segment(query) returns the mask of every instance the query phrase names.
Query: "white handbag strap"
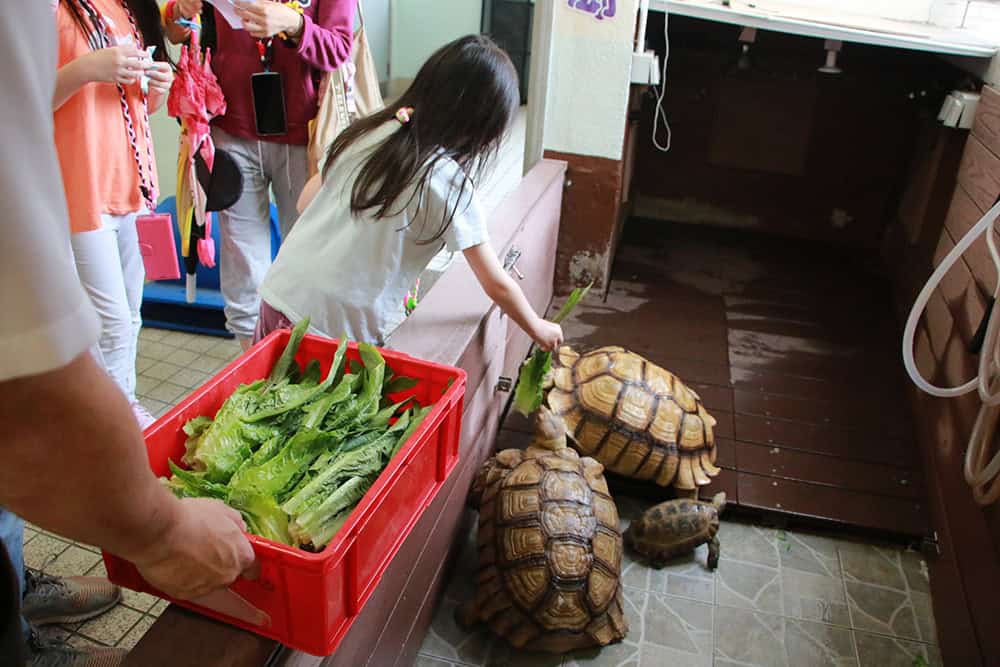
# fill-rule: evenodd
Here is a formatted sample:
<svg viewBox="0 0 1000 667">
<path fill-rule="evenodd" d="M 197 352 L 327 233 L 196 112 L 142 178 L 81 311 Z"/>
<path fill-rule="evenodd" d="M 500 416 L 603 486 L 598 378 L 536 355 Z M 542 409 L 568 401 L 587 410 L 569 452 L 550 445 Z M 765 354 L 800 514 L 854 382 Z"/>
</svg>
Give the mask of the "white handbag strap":
<svg viewBox="0 0 1000 667">
<path fill-rule="evenodd" d="M 358 0 L 357 5 L 357 12 L 359 19 L 361 29 L 365 27 L 365 23 L 362 0 Z"/>
</svg>

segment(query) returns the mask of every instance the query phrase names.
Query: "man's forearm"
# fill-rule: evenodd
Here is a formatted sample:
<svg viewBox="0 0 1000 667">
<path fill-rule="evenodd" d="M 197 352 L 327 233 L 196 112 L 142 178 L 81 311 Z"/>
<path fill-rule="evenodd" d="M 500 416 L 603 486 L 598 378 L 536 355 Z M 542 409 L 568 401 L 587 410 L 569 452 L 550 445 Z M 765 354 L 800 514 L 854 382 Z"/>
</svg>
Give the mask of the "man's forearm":
<svg viewBox="0 0 1000 667">
<path fill-rule="evenodd" d="M 151 472 L 141 434 L 123 395 L 87 353 L 61 369 L 43 375 L 0 383 L 0 422 L 6 426 L 0 445 L 0 504 L 33 523 L 64 536 L 101 547 L 127 558 L 140 557 L 173 522 L 180 503 L 159 483 Z"/>
</svg>

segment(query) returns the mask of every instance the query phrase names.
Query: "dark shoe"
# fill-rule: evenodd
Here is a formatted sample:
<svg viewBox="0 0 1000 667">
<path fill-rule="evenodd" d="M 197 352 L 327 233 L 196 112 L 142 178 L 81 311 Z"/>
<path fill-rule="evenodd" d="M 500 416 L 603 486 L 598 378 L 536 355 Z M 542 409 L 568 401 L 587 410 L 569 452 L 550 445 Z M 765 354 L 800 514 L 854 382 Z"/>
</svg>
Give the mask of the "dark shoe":
<svg viewBox="0 0 1000 667">
<path fill-rule="evenodd" d="M 27 667 L 119 667 L 128 653 L 125 649 L 102 647 L 97 646 L 80 648 L 74 647 L 64 641 L 43 637 L 36 631 L 32 629 L 28 643 L 28 656 Z"/>
<path fill-rule="evenodd" d="M 94 577 L 82 577 L 60 578 L 30 572 L 26 573 L 26 591 L 22 603 L 22 614 L 29 624 L 40 625 L 81 622 L 107 612 L 122 600 L 121 590 L 106 579 Z"/>
</svg>

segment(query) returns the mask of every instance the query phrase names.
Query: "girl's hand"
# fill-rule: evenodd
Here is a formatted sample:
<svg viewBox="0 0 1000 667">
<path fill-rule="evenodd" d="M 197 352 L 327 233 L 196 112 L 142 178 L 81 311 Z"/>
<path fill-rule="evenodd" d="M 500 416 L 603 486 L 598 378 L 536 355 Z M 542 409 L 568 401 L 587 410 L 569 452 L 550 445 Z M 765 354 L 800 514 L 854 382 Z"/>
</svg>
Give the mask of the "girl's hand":
<svg viewBox="0 0 1000 667">
<path fill-rule="evenodd" d="M 539 319 L 536 325 L 532 327 L 530 334 L 533 339 L 540 348 L 544 351 L 549 352 L 557 350 L 562 344 L 564 340 L 562 328 L 559 324 L 545 320 Z"/>
<path fill-rule="evenodd" d="M 259 39 L 268 39 L 283 32 L 290 37 L 296 37 L 302 32 L 304 21 L 302 15 L 284 4 L 270 0 L 258 0 L 254 3 L 238 0 L 235 4 L 236 12 L 243 22 L 245 30 L 253 37 Z"/>
<path fill-rule="evenodd" d="M 174 76 L 172 69 L 168 62 L 154 61 L 152 65 L 146 70 L 146 74 L 149 79 L 149 88 L 150 94 L 164 95 L 168 94 L 172 84 Z"/>
<path fill-rule="evenodd" d="M 144 73 L 149 65 L 146 53 L 137 48 L 134 44 L 123 44 L 113 47 L 105 48 L 90 53 L 81 57 L 87 59 L 86 63 L 87 79 L 94 82 L 114 83 L 129 85 L 137 81 L 140 76 Z"/>
<path fill-rule="evenodd" d="M 203 7 L 202 0 L 177 0 L 176 9 L 177 15 L 181 18 L 192 19 L 196 16 L 201 14 Z"/>
</svg>

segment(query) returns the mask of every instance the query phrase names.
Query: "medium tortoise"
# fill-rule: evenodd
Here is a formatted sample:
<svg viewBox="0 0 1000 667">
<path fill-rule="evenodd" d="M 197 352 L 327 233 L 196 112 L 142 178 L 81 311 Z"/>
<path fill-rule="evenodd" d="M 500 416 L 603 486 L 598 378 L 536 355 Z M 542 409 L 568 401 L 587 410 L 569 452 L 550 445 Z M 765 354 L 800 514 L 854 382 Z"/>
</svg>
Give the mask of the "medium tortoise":
<svg viewBox="0 0 1000 667">
<path fill-rule="evenodd" d="M 469 502 L 479 509 L 478 537 L 479 571 L 476 597 L 458 609 L 455 619 L 466 629 L 481 621 L 517 648 L 554 653 L 618 642 L 627 634 L 620 575 L 623 547 L 617 510 L 603 476 L 603 467 L 591 458 L 582 458 L 567 446 L 564 425 L 543 407 L 537 417 L 539 423 L 536 438 L 526 450 L 509 449 L 500 452 L 484 464 L 473 485 Z"/>
<path fill-rule="evenodd" d="M 686 499 L 669 500 L 647 510 L 641 518 L 631 523 L 625 533 L 624 538 L 627 546 L 647 559 L 652 567 L 663 567 L 670 559 L 689 552 L 707 542 L 709 546 L 707 564 L 710 569 L 715 569 L 718 563 L 720 546 L 717 536 L 720 521 L 719 517 L 726 504 L 726 493 L 717 493 L 711 503 Z"/>
<path fill-rule="evenodd" d="M 673 484 L 679 495 L 696 497 L 698 487 L 709 484 L 718 473 L 713 428 L 717 421 L 706 412 L 699 396 L 671 373 L 637 355 L 619 347 L 604 347 L 581 355 L 568 347 L 563 347 L 556 353 L 546 401 L 553 413 L 565 421 L 566 431 L 582 454 L 595 458 L 611 472 L 642 480 L 652 480 L 663 487 Z"/>
</svg>

